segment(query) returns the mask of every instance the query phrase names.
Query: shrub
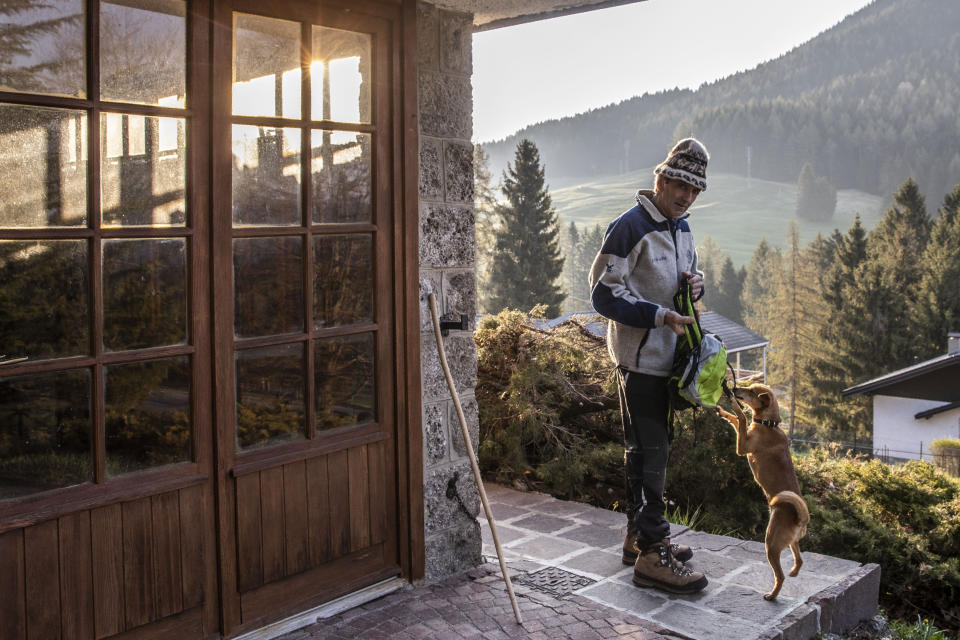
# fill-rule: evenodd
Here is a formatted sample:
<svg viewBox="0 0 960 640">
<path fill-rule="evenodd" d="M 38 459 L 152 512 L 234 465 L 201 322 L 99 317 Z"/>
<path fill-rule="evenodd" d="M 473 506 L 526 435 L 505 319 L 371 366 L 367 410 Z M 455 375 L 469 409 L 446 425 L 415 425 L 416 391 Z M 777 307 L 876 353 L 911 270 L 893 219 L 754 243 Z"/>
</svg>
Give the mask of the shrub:
<svg viewBox="0 0 960 640">
<path fill-rule="evenodd" d="M 935 466 L 943 470 L 947 473 L 955 477 L 960 477 L 960 440 L 956 439 L 941 439 L 935 440 L 931 443 L 931 448 L 933 452 L 933 459 Z"/>
<path fill-rule="evenodd" d="M 914 461 L 892 467 L 879 461 L 851 458 L 833 459 L 822 449 L 796 459 L 798 475 L 805 486 L 811 513 L 811 521 L 804 549 L 853 560 L 880 564 L 882 569 L 881 601 L 893 616 L 909 619 L 918 611 L 945 626 L 955 628 L 960 627 L 960 482 L 940 472 L 929 463 Z"/>
<path fill-rule="evenodd" d="M 569 322 L 553 330 L 541 330 L 528 323 L 526 314 L 510 309 L 482 319 L 474 335 L 478 350 L 478 382 L 476 391 L 480 421 L 479 459 L 482 471 L 500 482 L 525 484 L 563 498 L 581 500 L 609 507 L 621 500 L 623 451 L 619 413 L 604 342 L 575 322 Z M 542 308 L 535 308 L 529 315 L 536 319 L 542 312 Z"/>
</svg>

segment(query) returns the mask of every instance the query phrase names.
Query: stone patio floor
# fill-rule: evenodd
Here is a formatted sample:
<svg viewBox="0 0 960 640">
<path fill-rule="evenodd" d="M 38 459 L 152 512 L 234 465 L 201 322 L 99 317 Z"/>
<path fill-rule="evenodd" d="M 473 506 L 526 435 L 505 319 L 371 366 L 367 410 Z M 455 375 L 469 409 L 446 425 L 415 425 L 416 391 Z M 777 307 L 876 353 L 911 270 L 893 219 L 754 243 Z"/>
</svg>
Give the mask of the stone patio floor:
<svg viewBox="0 0 960 640">
<path fill-rule="evenodd" d="M 821 633 L 842 633 L 876 614 L 881 567 L 806 552 L 799 576 L 787 579 L 778 599 L 770 603 L 761 597 L 772 585 L 773 577 L 761 543 L 702 533 L 675 526 L 672 533 L 673 540 L 692 546 L 696 555 L 686 564 L 708 576 L 708 588 L 693 596 L 675 596 L 631 584 L 632 568 L 621 563 L 620 552 L 626 524 L 624 515 L 584 504 L 562 501 L 541 493 L 523 492 L 486 482 L 485 487 L 524 624 L 517 624 L 503 581 L 488 523 L 481 513 L 485 565 L 435 584 L 403 587 L 380 598 L 281 636 L 285 640 L 429 639 L 433 640 L 526 638 L 532 640 L 594 640 L 613 637 L 635 640 L 689 639 L 694 640 L 807 640 Z M 788 550 L 781 559 L 787 571 L 793 562 Z"/>
</svg>

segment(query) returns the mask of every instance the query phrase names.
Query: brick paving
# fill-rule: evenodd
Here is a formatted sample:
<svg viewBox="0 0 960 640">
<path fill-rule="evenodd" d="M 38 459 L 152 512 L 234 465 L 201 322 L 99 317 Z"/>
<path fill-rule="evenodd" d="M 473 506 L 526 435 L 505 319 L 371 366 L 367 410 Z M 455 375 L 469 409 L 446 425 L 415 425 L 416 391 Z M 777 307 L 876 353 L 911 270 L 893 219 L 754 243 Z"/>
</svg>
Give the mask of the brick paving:
<svg viewBox="0 0 960 640">
<path fill-rule="evenodd" d="M 492 640 L 522 639 L 535 640 L 600 640 L 613 638 L 629 640 L 675 640 L 678 636 L 663 628 L 626 613 L 601 605 L 580 595 L 569 595 L 559 598 L 513 582 L 523 623 L 518 625 L 497 563 L 488 563 L 463 574 L 451 577 L 439 583 L 415 587 L 407 586 L 387 596 L 281 636 L 279 640 L 457 640 L 461 639 Z"/>
</svg>

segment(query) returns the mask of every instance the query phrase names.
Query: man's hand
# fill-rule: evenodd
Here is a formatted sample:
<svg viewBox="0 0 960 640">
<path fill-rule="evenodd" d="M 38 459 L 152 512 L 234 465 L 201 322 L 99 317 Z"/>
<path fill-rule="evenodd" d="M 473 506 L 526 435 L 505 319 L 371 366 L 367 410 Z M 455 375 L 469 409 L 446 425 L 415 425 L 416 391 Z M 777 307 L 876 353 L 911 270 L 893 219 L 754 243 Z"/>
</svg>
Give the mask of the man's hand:
<svg viewBox="0 0 960 640">
<path fill-rule="evenodd" d="M 684 335 L 684 325 L 687 325 L 695 323 L 695 319 L 693 317 L 683 316 L 676 312 L 668 309 L 664 317 L 664 325 L 669 327 L 678 335 Z"/>
<path fill-rule="evenodd" d="M 697 299 L 700 295 L 703 289 L 703 277 L 699 273 L 684 271 L 680 274 L 687 280 L 691 287 L 692 298 Z"/>
</svg>

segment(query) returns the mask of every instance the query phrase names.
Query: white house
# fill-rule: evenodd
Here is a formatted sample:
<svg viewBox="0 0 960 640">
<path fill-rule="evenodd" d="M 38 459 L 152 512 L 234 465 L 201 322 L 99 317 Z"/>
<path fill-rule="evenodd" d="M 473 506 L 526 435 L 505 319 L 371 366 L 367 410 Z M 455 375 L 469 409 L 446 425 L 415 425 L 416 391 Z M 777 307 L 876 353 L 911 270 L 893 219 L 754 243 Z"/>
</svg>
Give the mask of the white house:
<svg viewBox="0 0 960 640">
<path fill-rule="evenodd" d="M 932 441 L 945 438 L 960 439 L 960 333 L 950 333 L 947 354 L 895 371 L 844 390 L 841 395 L 846 396 L 864 393 L 873 395 L 873 453 L 897 459 L 932 459 L 930 446 Z"/>
</svg>

